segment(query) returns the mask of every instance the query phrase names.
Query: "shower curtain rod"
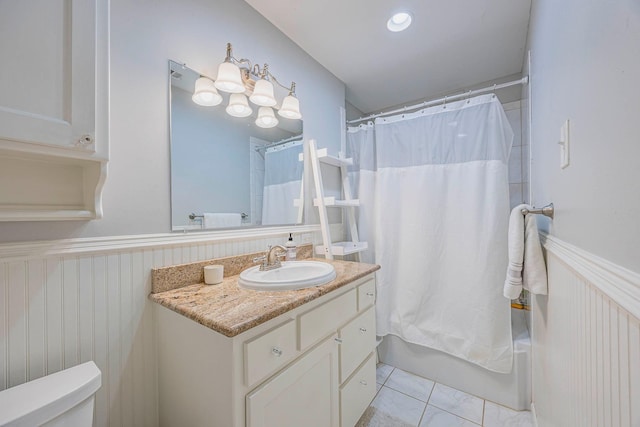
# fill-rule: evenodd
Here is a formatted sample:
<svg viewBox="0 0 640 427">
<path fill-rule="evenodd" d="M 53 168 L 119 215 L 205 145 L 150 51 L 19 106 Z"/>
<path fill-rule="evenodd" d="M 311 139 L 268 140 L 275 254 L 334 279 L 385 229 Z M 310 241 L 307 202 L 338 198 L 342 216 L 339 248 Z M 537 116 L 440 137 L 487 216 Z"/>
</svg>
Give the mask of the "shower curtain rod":
<svg viewBox="0 0 640 427">
<path fill-rule="evenodd" d="M 298 139 L 302 139 L 303 134 L 299 134 L 301 135 L 298 135 L 283 139 L 279 141 L 275 142 L 255 148 L 255 151 L 258 151 L 270 148 L 276 146 L 280 145 L 297 140 Z"/>
<path fill-rule="evenodd" d="M 401 108 L 385 112 L 382 112 L 357 119 L 352 120 L 345 122 L 348 124 L 357 123 L 363 121 L 393 114 L 405 112 L 430 106 L 449 101 L 452 101 L 473 96 L 482 93 L 489 92 L 508 87 L 528 83 L 528 76 L 525 76 L 520 79 L 483 88 L 443 97 L 438 99 L 427 101 L 410 106 L 405 106 Z"/>
</svg>

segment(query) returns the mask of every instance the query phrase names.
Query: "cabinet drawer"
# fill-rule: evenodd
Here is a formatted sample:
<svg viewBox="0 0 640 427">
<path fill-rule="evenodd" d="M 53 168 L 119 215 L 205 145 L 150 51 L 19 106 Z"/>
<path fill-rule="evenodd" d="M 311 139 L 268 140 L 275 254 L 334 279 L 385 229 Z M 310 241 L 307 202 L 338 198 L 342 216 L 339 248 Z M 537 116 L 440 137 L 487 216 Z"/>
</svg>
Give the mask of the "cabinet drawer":
<svg viewBox="0 0 640 427">
<path fill-rule="evenodd" d="M 267 376 L 275 372 L 287 363 L 297 356 L 296 345 L 296 323 L 292 318 L 291 320 L 269 331 L 262 335 L 244 343 L 244 355 L 245 385 L 251 386 Z"/>
<path fill-rule="evenodd" d="M 342 341 L 340 347 L 340 382 L 345 381 L 375 347 L 376 343 L 375 318 L 374 306 L 370 308 L 339 330 L 339 337 Z"/>
<path fill-rule="evenodd" d="M 342 427 L 351 427 L 355 426 L 357 422 L 369 405 L 375 396 L 376 392 L 376 373 L 375 356 L 372 352 L 367 359 L 349 380 L 349 381 L 342 386 L 340 392 L 340 419 Z"/>
<path fill-rule="evenodd" d="M 358 311 L 362 311 L 368 307 L 372 306 L 375 302 L 375 294 L 376 290 L 375 285 L 375 279 L 372 278 L 357 288 L 358 296 Z"/>
<path fill-rule="evenodd" d="M 357 294 L 355 289 L 353 289 L 337 297 L 320 306 L 313 309 L 299 316 L 299 344 L 298 349 L 303 350 L 335 331 L 357 313 Z"/>
</svg>

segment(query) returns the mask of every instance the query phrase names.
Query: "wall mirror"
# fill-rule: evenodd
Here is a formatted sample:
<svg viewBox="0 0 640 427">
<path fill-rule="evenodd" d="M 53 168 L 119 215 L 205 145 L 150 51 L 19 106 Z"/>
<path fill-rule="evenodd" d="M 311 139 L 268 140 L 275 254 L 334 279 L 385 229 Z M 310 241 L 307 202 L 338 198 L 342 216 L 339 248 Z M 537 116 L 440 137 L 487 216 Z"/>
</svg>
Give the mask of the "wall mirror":
<svg viewBox="0 0 640 427">
<path fill-rule="evenodd" d="M 228 228 L 257 227 L 298 224 L 302 222 L 302 204 L 295 201 L 301 199 L 303 168 L 303 162 L 299 161 L 298 154 L 302 152 L 302 121 L 280 118 L 277 127 L 262 128 L 255 125 L 258 107 L 252 105 L 253 113 L 246 117 L 232 117 L 225 110 L 229 104 L 229 94 L 220 92 L 224 99 L 221 104 L 214 106 L 200 106 L 192 100 L 196 80 L 200 77 L 199 73 L 175 61 L 169 61 L 171 173 L 171 214 L 173 231 L 204 230 Z M 275 96 L 281 101 L 283 96 Z"/>
</svg>

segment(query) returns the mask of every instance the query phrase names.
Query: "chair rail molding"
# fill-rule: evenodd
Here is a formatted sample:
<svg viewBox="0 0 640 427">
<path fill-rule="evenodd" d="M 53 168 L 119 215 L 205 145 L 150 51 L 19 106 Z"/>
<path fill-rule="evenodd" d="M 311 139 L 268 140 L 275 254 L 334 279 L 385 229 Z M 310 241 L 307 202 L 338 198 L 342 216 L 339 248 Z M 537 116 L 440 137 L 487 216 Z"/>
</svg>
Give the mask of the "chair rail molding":
<svg viewBox="0 0 640 427">
<path fill-rule="evenodd" d="M 187 233 L 167 233 L 140 235 L 131 235 L 66 239 L 45 241 L 36 241 L 0 244 L 0 262 L 15 261 L 36 258 L 57 257 L 63 255 L 70 255 L 114 252 L 140 248 L 185 246 L 228 241 L 243 241 L 273 238 L 281 235 L 286 237 L 290 233 L 300 235 L 300 244 L 311 243 L 313 233 L 321 231 L 319 224 L 309 225 L 283 226 L 264 228 L 257 228 L 242 230 L 237 229 L 207 232 Z M 335 224 L 337 228 L 342 224 Z"/>
<path fill-rule="evenodd" d="M 570 244 L 554 236 L 544 233 L 540 233 L 542 243 L 546 250 L 596 287 L 615 302 L 635 317 L 640 319 L 640 274 L 627 269 Z"/>
</svg>

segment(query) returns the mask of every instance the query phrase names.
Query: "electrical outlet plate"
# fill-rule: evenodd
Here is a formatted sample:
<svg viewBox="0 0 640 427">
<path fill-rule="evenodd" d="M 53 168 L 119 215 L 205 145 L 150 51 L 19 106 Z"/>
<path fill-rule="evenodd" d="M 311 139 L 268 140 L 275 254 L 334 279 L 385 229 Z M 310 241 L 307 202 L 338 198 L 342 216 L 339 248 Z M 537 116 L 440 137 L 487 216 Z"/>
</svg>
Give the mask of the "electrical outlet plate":
<svg viewBox="0 0 640 427">
<path fill-rule="evenodd" d="M 558 143 L 560 146 L 560 167 L 563 169 L 569 166 L 570 152 L 570 143 L 569 120 L 566 120 L 561 127 L 560 134 L 560 139 Z"/>
</svg>

